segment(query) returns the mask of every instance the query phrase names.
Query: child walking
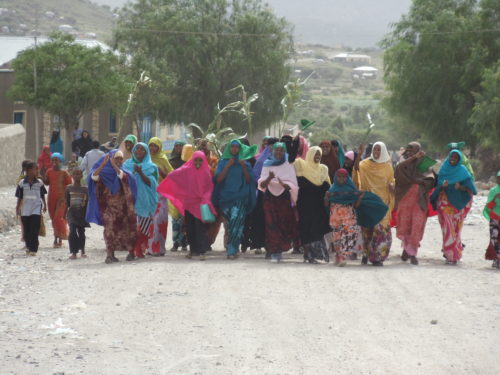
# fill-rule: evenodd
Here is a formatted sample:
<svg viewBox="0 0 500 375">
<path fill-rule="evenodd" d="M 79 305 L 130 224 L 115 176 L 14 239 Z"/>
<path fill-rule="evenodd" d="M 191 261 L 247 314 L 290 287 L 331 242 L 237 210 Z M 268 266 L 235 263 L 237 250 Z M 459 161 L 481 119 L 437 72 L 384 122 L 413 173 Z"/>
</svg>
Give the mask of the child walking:
<svg viewBox="0 0 500 375">
<path fill-rule="evenodd" d="M 70 255 L 69 259 L 77 259 L 78 252 L 81 251 L 81 257 L 86 259 L 85 250 L 85 243 L 86 239 L 85 232 L 85 228 L 91 226 L 85 220 L 88 198 L 88 188 L 81 185 L 81 182 L 83 174 L 80 169 L 77 168 L 72 170 L 72 174 L 73 184 L 68 186 L 65 192 L 66 208 L 65 217 L 68 222 L 70 231 L 69 236 L 69 247 L 71 255 Z"/>
<path fill-rule="evenodd" d="M 52 168 L 48 169 L 46 173 L 43 177 L 43 182 L 49 186 L 48 201 L 48 208 L 54 232 L 54 241 L 53 248 L 60 248 L 62 245 L 62 240 L 68 240 L 68 227 L 67 222 L 64 217 L 66 211 L 65 192 L 67 185 L 71 184 L 72 181 L 70 176 L 67 171 L 60 169 L 64 159 L 62 155 L 58 153 L 54 153 L 51 158 Z"/>
<path fill-rule="evenodd" d="M 47 192 L 43 183 L 37 178 L 38 174 L 38 166 L 35 162 L 30 162 L 25 165 L 26 177 L 20 181 L 17 187 L 15 196 L 17 197 L 16 214 L 21 217 L 23 228 L 25 245 L 26 243 L 26 255 L 35 256 L 38 250 L 39 244 L 39 235 L 42 211 L 46 212 L 47 208 L 45 198 Z"/>
<path fill-rule="evenodd" d="M 500 170 L 496 176 L 496 181 L 497 185 L 491 189 L 488 195 L 487 201 L 483 211 L 484 217 L 489 220 L 490 236 L 490 242 L 486 252 L 485 259 L 493 261 L 492 267 L 496 268 L 500 268 Z"/>
</svg>

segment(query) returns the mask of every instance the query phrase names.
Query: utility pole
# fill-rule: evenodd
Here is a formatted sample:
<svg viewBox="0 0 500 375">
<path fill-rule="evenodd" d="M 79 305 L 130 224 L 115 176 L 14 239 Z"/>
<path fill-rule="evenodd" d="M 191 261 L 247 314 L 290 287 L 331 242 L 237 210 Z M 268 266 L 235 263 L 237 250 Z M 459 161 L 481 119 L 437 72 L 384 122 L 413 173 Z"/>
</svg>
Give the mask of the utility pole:
<svg viewBox="0 0 500 375">
<path fill-rule="evenodd" d="M 33 68 L 34 88 L 35 98 L 37 94 L 37 47 L 38 27 L 39 5 L 35 3 L 34 5 L 33 3 L 35 15 L 34 41 L 34 55 Z M 35 155 L 39 155 L 40 151 L 39 131 L 38 114 L 38 110 L 36 106 L 34 107 L 35 125 Z"/>
</svg>

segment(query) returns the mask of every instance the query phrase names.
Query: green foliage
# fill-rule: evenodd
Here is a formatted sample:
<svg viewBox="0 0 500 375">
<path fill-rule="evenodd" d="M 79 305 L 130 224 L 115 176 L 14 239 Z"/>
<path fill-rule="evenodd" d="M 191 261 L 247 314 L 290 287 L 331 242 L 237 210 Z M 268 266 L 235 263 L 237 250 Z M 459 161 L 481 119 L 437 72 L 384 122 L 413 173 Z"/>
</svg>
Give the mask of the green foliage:
<svg viewBox="0 0 500 375">
<path fill-rule="evenodd" d="M 484 146 L 489 147 L 500 152 L 500 59 L 492 69 L 486 69 L 483 75 L 483 79 L 481 85 L 481 92 L 475 95 L 476 101 L 470 121 L 474 128 L 474 132 L 480 137 Z"/>
<path fill-rule="evenodd" d="M 433 0 L 414 0 L 410 13 L 394 26 L 394 30 L 382 41 L 382 46 L 386 49 L 384 59 L 385 81 L 390 92 L 384 103 L 391 114 L 403 118 L 431 141 L 434 146 L 440 147 L 452 140 L 465 140 L 473 150 L 483 142 L 484 128 L 482 133 L 477 132 L 478 126 L 473 128 L 469 120 L 475 105 L 476 98 L 473 93 L 480 93 L 484 87 L 481 83 L 484 69 L 500 58 L 500 47 L 498 27 L 500 8 L 498 1 L 485 0 L 479 3 L 475 0 L 445 0 L 437 2 Z M 479 30 L 490 30 L 485 32 Z"/>
<path fill-rule="evenodd" d="M 260 0 L 139 0 L 124 7 L 114 34 L 115 47 L 123 53 L 134 57 L 138 53 L 144 56 L 151 65 L 160 64 L 164 72 L 174 79 L 173 88 L 164 88 L 169 91 L 168 99 L 161 104 L 160 119 L 171 122 L 197 123 L 206 129 L 218 104 L 234 100 L 236 93 L 227 91 L 241 83 L 248 92 L 256 93 L 264 99 L 255 102 L 253 120 L 256 129 L 261 129 L 280 119 L 280 100 L 284 93 L 283 86 L 289 79 L 289 68 L 285 63 L 292 49 L 292 40 L 290 26 L 284 19 L 277 18 Z M 241 130 L 248 126 L 248 121 L 237 115 L 227 118 L 233 128 Z"/>
<path fill-rule="evenodd" d="M 72 36 L 56 33 L 51 36 L 51 40 L 35 48 L 31 48 L 21 52 L 11 65 L 16 73 L 16 79 L 8 94 L 10 100 L 21 100 L 33 106 L 59 116 L 66 127 L 77 123 L 80 118 L 85 112 L 104 107 L 111 107 L 118 108 L 119 104 L 124 102 L 126 95 L 126 85 L 117 57 L 111 53 L 102 51 L 99 47 L 95 48 L 88 48 L 75 42 Z M 37 84 L 35 92 L 34 65 L 36 64 Z"/>
</svg>

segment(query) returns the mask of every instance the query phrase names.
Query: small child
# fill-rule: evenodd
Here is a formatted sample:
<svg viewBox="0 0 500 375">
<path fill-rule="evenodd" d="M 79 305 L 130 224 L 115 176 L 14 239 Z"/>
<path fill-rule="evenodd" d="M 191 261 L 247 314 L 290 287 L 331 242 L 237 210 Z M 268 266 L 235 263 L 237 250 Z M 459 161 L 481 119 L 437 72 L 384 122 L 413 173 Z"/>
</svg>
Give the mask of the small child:
<svg viewBox="0 0 500 375">
<path fill-rule="evenodd" d="M 490 234 L 490 241 L 485 258 L 493 261 L 492 267 L 496 268 L 500 268 L 500 170 L 496 176 L 497 185 L 491 189 L 488 195 L 487 201 L 483 211 L 484 217 L 489 220 Z"/>
<path fill-rule="evenodd" d="M 45 197 L 47 193 L 46 189 L 42 181 L 37 178 L 39 172 L 37 164 L 33 162 L 25 163 L 25 169 L 26 177 L 20 181 L 17 187 L 15 196 L 17 197 L 16 214 L 21 217 L 24 235 L 24 239 L 27 249 L 26 254 L 32 256 L 36 256 L 39 246 L 39 240 L 38 240 L 40 229 L 42 211 L 46 213 L 47 207 Z"/>
<path fill-rule="evenodd" d="M 79 164 L 77 158 L 79 157 L 74 153 L 72 153 L 70 161 L 69 161 L 67 166 L 67 170 L 70 175 L 72 175 L 73 170 L 79 167 Z"/>
<path fill-rule="evenodd" d="M 86 239 L 85 234 L 85 227 L 89 227 L 89 224 L 85 220 L 88 198 L 88 188 L 81 185 L 82 175 L 82 171 L 76 167 L 72 172 L 73 185 L 68 185 L 65 192 L 66 208 L 65 217 L 69 224 L 70 231 L 69 236 L 70 259 L 77 259 L 77 255 L 79 250 L 81 251 L 81 257 L 86 259 L 85 250 L 85 243 Z"/>
</svg>

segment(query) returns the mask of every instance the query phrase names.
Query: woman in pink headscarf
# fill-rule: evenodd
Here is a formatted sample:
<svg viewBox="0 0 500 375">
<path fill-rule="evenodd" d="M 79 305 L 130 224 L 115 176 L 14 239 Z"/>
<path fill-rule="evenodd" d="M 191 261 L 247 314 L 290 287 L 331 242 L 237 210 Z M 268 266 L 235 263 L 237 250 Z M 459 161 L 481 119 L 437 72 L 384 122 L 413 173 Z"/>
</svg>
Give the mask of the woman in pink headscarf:
<svg viewBox="0 0 500 375">
<path fill-rule="evenodd" d="M 201 210 L 201 205 L 207 205 L 215 216 L 216 212 L 213 206 L 211 200 L 213 189 L 213 183 L 209 165 L 203 151 L 196 151 L 190 160 L 181 167 L 169 173 L 163 182 L 158 186 L 157 191 L 168 199 L 186 219 L 186 226 L 187 238 L 190 248 L 190 252 L 186 257 L 191 258 L 195 255 L 199 255 L 201 260 L 205 260 L 205 254 L 209 247 L 207 234 L 208 224 L 203 221 Z"/>
<path fill-rule="evenodd" d="M 301 135 L 298 136 L 299 142 L 298 152 L 297 156 L 304 160 L 306 159 L 307 153 L 309 149 L 309 147 L 306 139 Z"/>
</svg>

